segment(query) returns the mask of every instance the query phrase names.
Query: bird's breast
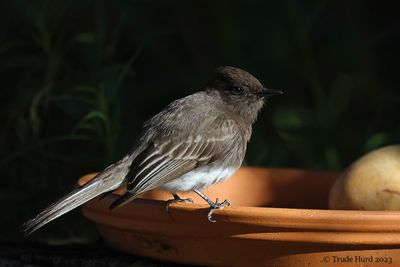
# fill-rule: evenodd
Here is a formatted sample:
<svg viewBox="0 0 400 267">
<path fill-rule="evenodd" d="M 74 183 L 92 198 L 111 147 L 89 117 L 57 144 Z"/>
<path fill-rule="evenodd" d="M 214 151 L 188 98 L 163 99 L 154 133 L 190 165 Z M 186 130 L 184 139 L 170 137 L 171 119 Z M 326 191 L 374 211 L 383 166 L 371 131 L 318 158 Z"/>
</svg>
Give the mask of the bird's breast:
<svg viewBox="0 0 400 267">
<path fill-rule="evenodd" d="M 167 183 L 160 188 L 170 192 L 181 192 L 190 191 L 194 189 L 201 189 L 206 188 L 212 185 L 223 181 L 232 176 L 236 171 L 239 167 L 232 167 L 210 166 L 204 166 L 189 172 L 182 176 Z"/>
</svg>

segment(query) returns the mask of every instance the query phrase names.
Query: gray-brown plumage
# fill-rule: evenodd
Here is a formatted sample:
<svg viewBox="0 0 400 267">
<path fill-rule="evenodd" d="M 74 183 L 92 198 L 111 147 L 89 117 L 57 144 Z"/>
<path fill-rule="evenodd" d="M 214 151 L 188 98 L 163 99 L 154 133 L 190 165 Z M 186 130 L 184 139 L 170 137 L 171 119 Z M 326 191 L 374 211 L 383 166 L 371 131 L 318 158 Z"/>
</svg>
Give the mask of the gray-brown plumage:
<svg viewBox="0 0 400 267">
<path fill-rule="evenodd" d="M 210 201 L 200 190 L 230 177 L 241 165 L 252 130 L 252 126 L 265 101 L 269 96 L 283 92 L 264 88 L 258 80 L 246 71 L 232 67 L 219 67 L 214 76 L 203 90 L 173 102 L 157 115 L 145 123 L 142 135 L 135 149 L 120 161 L 110 166 L 88 184 L 78 188 L 43 211 L 35 218 L 29 221 L 22 227 L 24 232 L 29 234 L 50 221 L 93 198 L 103 193 L 115 190 L 122 185 L 127 186 L 127 193 L 122 196 L 111 205 L 111 209 L 124 205 L 143 193 L 152 189 L 159 188 L 173 193 L 176 202 L 180 200 L 176 193 L 187 191 L 193 191 L 200 195 L 211 207 L 208 217 L 212 222 L 211 214 L 214 209 L 221 208 L 230 202 L 225 201 L 221 203 Z"/>
</svg>

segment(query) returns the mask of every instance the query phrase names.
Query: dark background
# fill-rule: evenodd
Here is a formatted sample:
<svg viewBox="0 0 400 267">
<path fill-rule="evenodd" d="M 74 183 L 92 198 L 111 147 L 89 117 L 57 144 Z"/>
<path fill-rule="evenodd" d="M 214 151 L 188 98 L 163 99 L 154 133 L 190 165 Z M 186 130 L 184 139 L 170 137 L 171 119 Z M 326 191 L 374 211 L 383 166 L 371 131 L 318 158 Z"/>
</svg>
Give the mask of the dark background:
<svg viewBox="0 0 400 267">
<path fill-rule="evenodd" d="M 381 146 L 400 142 L 400 92 L 400 20 L 395 1 L 146 1 L 40 1 L 0 1 L 0 83 L 1 87 L 0 176 L 0 240 L 27 240 L 18 231 L 18 226 L 54 200 L 70 190 L 80 175 L 100 170 L 121 157 L 131 148 L 143 122 L 171 101 L 199 90 L 219 65 L 230 65 L 243 68 L 254 74 L 268 87 L 285 90 L 285 94 L 270 101 L 255 126 L 244 164 L 251 165 L 329 170 L 340 170 L 366 152 Z M 29 238 L 53 243 L 86 242 L 98 239 L 94 226 L 82 219 L 79 209 L 50 224 Z"/>
</svg>

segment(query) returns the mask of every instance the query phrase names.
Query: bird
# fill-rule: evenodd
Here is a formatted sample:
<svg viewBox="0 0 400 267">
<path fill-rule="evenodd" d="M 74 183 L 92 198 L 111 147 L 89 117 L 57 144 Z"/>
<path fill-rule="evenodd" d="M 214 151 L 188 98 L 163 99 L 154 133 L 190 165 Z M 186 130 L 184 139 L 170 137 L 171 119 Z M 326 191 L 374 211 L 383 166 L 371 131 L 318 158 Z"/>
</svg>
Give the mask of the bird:
<svg viewBox="0 0 400 267">
<path fill-rule="evenodd" d="M 230 204 L 229 200 L 219 201 L 213 201 L 203 194 L 202 190 L 217 183 L 222 182 L 230 177 L 239 169 L 245 156 L 246 148 L 252 133 L 252 126 L 264 105 L 271 96 L 284 93 L 282 91 L 267 88 L 256 78 L 248 72 L 236 67 L 224 66 L 216 69 L 215 73 L 200 91 L 174 101 L 160 112 L 144 123 L 141 135 L 136 144 L 130 152 L 120 160 L 109 166 L 99 173 L 88 183 L 75 189 L 42 211 L 34 218 L 26 222 L 21 226 L 21 230 L 28 235 L 60 216 L 96 197 L 109 194 L 118 188 L 125 187 L 127 191 L 110 205 L 111 210 L 123 206 L 149 190 L 160 189 L 172 193 L 173 198 L 167 202 L 167 207 L 173 202 L 191 202 L 191 199 L 181 199 L 177 193 L 192 191 L 199 195 L 210 207 L 207 217 L 210 222 L 216 222 L 212 217 L 214 211 Z"/>
</svg>

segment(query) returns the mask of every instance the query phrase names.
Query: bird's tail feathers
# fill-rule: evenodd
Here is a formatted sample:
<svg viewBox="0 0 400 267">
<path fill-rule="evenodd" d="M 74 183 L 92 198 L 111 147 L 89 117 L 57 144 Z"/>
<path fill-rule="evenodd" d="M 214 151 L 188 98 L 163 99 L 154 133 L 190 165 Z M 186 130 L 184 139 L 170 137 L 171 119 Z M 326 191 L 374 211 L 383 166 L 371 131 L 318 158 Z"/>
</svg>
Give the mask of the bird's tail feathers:
<svg viewBox="0 0 400 267">
<path fill-rule="evenodd" d="M 136 198 L 137 195 L 133 195 L 128 192 L 125 193 L 125 194 L 121 196 L 110 205 L 109 209 L 112 210 L 116 208 L 118 208 L 126 204 Z"/>
<path fill-rule="evenodd" d="M 122 161 L 109 167 L 99 174 L 92 180 L 86 184 L 80 187 L 75 189 L 51 205 L 41 212 L 34 218 L 26 222 L 21 226 L 21 230 L 27 235 L 29 235 L 51 221 L 59 217 L 86 202 L 106 192 L 114 190 L 124 181 L 128 166 Z"/>
</svg>

